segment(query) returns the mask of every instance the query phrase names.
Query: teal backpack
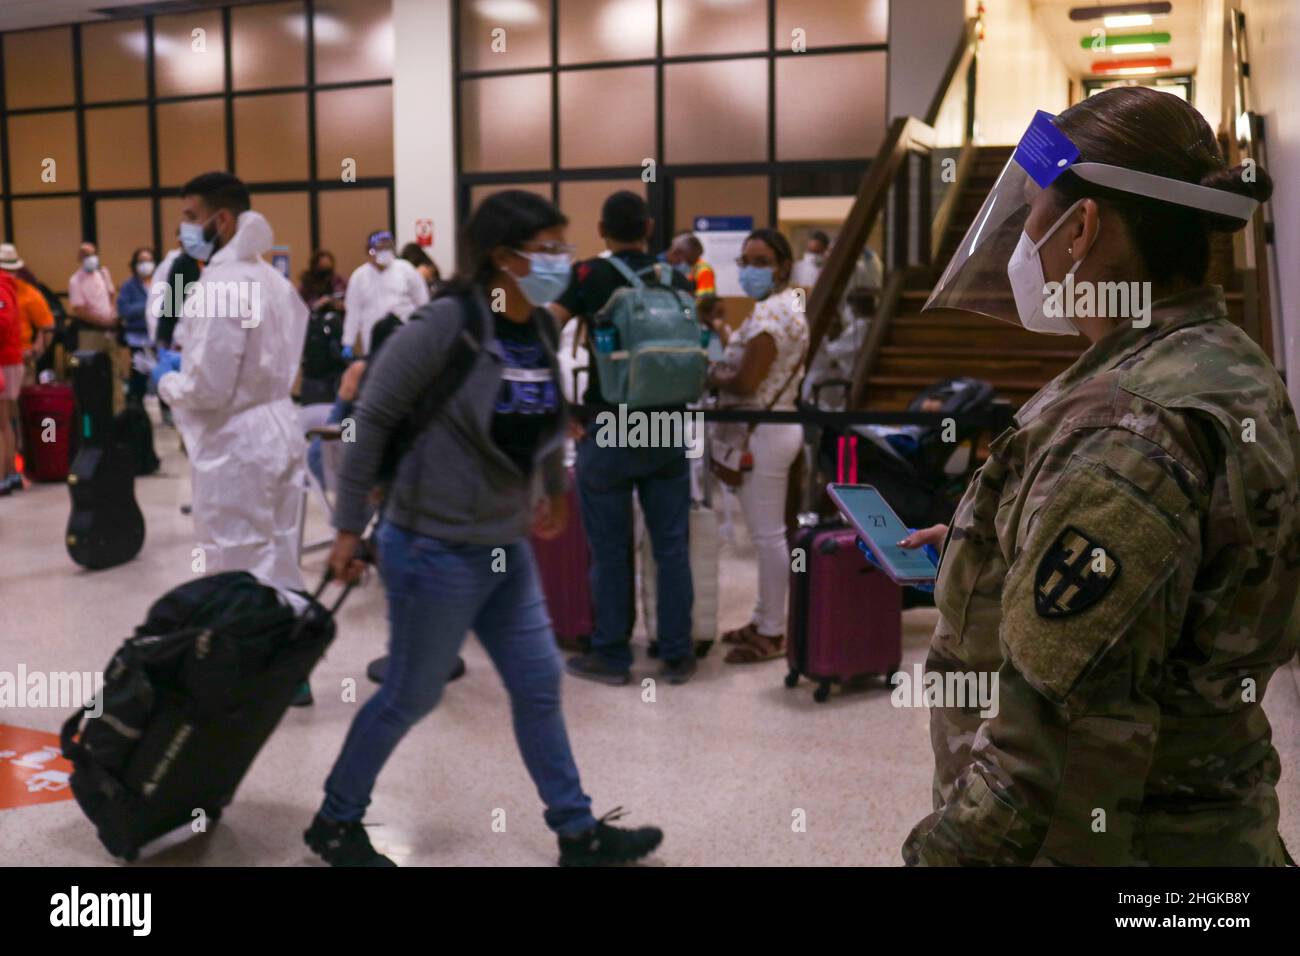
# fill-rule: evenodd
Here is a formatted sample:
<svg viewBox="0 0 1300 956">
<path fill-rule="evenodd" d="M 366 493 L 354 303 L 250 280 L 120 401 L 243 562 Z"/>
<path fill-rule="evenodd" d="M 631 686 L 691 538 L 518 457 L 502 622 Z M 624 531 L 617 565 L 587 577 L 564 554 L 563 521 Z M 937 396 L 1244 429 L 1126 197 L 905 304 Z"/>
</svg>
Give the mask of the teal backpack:
<svg viewBox="0 0 1300 956">
<path fill-rule="evenodd" d="M 684 405 L 698 400 L 706 387 L 707 354 L 701 343 L 701 327 L 696 319 L 693 297 L 661 281 L 654 265 L 636 274 L 615 255 L 606 259 L 630 284 L 616 290 L 595 318 L 592 331 L 592 352 L 598 372 L 602 396 L 607 403 L 639 407 Z M 653 278 L 643 282 L 640 276 L 649 274 Z"/>
</svg>

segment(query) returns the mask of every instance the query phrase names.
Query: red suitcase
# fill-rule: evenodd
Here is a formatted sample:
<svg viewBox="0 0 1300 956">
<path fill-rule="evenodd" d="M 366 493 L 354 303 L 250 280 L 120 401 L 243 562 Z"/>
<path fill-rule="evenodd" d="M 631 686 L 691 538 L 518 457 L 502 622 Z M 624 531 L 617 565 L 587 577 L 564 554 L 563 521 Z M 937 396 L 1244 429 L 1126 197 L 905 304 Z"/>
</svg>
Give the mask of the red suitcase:
<svg viewBox="0 0 1300 956">
<path fill-rule="evenodd" d="M 75 451 L 75 431 L 74 424 L 75 402 L 73 387 L 69 384 L 27 385 L 21 391 L 19 399 L 22 432 L 24 469 L 29 479 L 36 482 L 66 481 Z"/>
<path fill-rule="evenodd" d="M 532 545 L 554 631 L 561 646 L 575 650 L 583 650 L 586 641 L 594 630 L 594 608 L 590 582 L 590 552 L 581 517 L 575 482 L 571 474 L 568 495 L 568 522 L 559 537 L 548 541 L 532 538 Z"/>
<path fill-rule="evenodd" d="M 802 675 L 818 682 L 813 698 L 819 703 L 828 700 L 831 683 L 869 674 L 882 674 L 887 682 L 901 664 L 901 633 L 902 589 L 883 572 L 868 562 L 856 546 L 856 532 L 842 526 L 822 526 L 802 530 L 795 535 L 795 547 L 804 549 L 807 570 L 791 572 L 787 629 L 788 687 L 793 688 Z"/>
</svg>

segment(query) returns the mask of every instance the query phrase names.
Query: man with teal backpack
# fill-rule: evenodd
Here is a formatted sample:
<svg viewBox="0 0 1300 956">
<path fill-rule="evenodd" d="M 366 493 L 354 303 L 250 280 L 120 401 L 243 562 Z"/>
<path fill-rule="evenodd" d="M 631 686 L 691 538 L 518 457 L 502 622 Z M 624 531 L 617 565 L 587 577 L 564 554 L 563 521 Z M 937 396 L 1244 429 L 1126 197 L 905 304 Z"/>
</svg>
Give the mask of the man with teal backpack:
<svg viewBox="0 0 1300 956">
<path fill-rule="evenodd" d="M 577 315 L 593 359 L 583 403 L 589 410 L 577 448 L 577 482 L 583 522 L 592 550 L 592 591 L 596 608 L 596 623 L 589 652 L 567 661 L 569 674 L 614 685 L 627 684 L 633 658 L 629 642 L 633 611 L 633 491 L 641 504 L 657 565 L 657 636 L 664 680 L 684 684 L 695 671 L 696 659 L 691 646 L 692 585 L 688 537 L 691 486 L 685 447 L 627 447 L 600 442 L 594 416 L 622 405 L 633 411 L 681 413 L 703 393 L 707 363 L 687 281 L 672 269 L 659 268 L 645 247 L 655 226 L 642 196 L 622 190 L 605 199 L 598 228 L 610 254 L 576 263 L 568 289 L 549 307 L 561 324 Z"/>
</svg>

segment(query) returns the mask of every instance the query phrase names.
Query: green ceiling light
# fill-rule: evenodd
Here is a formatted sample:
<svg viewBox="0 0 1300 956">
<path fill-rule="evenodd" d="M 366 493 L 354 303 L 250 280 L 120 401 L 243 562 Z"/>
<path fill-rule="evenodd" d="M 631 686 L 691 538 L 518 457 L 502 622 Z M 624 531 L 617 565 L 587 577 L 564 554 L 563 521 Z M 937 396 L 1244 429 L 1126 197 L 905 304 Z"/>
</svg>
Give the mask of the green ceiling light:
<svg viewBox="0 0 1300 956">
<path fill-rule="evenodd" d="M 1099 29 L 1096 35 L 1083 37 L 1079 40 L 1081 47 L 1092 52 L 1123 54 L 1151 53 L 1159 46 L 1168 45 L 1172 40 L 1169 32 L 1150 32 L 1119 35 L 1109 35 Z"/>
</svg>

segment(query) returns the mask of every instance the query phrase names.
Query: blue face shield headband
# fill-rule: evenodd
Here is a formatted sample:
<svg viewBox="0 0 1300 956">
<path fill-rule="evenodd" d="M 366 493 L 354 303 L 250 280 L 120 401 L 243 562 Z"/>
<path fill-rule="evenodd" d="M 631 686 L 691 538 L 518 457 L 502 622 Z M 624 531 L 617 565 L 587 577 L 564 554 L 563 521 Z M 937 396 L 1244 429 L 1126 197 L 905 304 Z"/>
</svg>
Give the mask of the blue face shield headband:
<svg viewBox="0 0 1300 956">
<path fill-rule="evenodd" d="M 1022 324 L 1023 300 L 1019 309 L 1008 273 L 1008 264 L 1024 252 L 1022 238 L 1033 200 L 1068 169 L 1086 181 L 1102 187 L 1244 221 L 1249 220 L 1260 203 L 1249 197 L 1117 166 L 1081 160 L 1079 150 L 1055 124 L 1052 114 L 1038 111 L 971 224 L 922 310 L 951 309 L 976 312 L 1016 324 Z"/>
</svg>

